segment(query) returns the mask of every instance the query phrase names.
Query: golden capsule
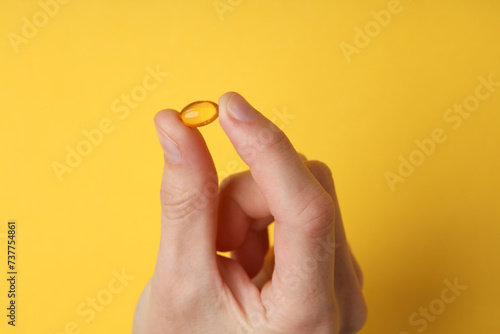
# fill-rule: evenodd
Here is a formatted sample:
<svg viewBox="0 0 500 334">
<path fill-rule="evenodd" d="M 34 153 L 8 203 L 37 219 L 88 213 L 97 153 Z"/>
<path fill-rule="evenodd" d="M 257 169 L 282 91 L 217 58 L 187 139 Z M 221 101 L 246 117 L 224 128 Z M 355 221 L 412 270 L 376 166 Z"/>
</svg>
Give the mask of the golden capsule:
<svg viewBox="0 0 500 334">
<path fill-rule="evenodd" d="M 218 106 L 216 103 L 209 101 L 197 101 L 192 103 L 191 103 L 182 109 L 179 116 L 181 120 L 186 126 L 191 127 L 197 127 L 201 126 L 206 125 L 214 121 L 218 116 Z"/>
</svg>

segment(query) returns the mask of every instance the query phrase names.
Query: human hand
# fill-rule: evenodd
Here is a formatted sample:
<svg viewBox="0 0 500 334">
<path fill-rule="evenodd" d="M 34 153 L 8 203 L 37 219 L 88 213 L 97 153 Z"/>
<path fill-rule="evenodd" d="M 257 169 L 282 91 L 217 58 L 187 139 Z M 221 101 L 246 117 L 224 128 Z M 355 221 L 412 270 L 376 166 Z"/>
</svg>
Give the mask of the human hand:
<svg viewBox="0 0 500 334">
<path fill-rule="evenodd" d="M 366 308 L 361 290 L 362 274 L 347 242 L 331 173 L 326 165 L 317 161 L 308 161 L 295 150 L 286 135 L 236 93 L 225 93 L 219 100 L 220 124 L 240 156 L 251 167 L 249 171 L 230 176 L 219 188 L 213 161 L 201 134 L 197 129 L 183 126 L 175 110 L 160 110 L 155 119 L 159 139 L 165 153 L 165 165 L 161 189 L 161 238 L 155 271 L 138 301 L 134 321 L 134 334 L 254 333 L 258 334 L 355 333 L 365 324 Z M 275 220 L 274 253 L 268 250 L 267 226 Z M 216 254 L 216 250 L 233 251 L 234 259 L 229 259 Z"/>
</svg>

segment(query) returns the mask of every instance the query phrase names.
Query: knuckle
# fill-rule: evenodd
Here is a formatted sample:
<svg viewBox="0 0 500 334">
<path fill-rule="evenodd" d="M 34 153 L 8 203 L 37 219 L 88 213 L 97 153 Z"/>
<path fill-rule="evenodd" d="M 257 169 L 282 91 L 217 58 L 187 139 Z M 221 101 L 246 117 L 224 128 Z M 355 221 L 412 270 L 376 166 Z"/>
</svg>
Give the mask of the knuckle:
<svg viewBox="0 0 500 334">
<path fill-rule="evenodd" d="M 321 161 L 317 160 L 310 160 L 312 161 L 308 161 L 308 164 L 310 169 L 313 173 L 326 178 L 331 178 L 333 179 L 331 170 L 327 164 Z"/>
<path fill-rule="evenodd" d="M 321 161 L 316 160 L 312 160 L 307 162 L 307 165 L 309 169 L 315 178 L 324 186 L 329 185 L 334 186 L 334 182 L 332 172 L 329 166 L 325 163 Z"/>
<path fill-rule="evenodd" d="M 238 190 L 238 184 L 241 184 L 241 180 L 244 176 L 246 174 L 242 173 L 235 173 L 237 174 L 232 174 L 224 178 L 221 182 L 218 188 L 219 192 L 218 191 L 218 195 L 221 199 L 224 198 L 231 197 L 234 192 Z"/>
<path fill-rule="evenodd" d="M 335 216 L 334 203 L 331 197 L 326 192 L 322 191 L 317 195 L 311 198 L 298 215 L 304 223 L 303 226 L 306 233 L 312 237 L 319 237 L 325 235 L 329 230 L 333 228 L 334 216 Z"/>
<path fill-rule="evenodd" d="M 299 156 L 299 157 L 303 163 L 307 163 L 307 161 L 308 161 L 306 156 L 303 154 L 299 152 L 297 152 Z"/>
<path fill-rule="evenodd" d="M 192 192 L 184 191 L 170 187 L 167 189 L 161 189 L 160 195 L 162 214 L 168 221 L 175 222 L 179 222 L 189 218 L 191 216 L 200 208 L 205 204 L 205 200 L 202 194 L 198 192 Z"/>
</svg>

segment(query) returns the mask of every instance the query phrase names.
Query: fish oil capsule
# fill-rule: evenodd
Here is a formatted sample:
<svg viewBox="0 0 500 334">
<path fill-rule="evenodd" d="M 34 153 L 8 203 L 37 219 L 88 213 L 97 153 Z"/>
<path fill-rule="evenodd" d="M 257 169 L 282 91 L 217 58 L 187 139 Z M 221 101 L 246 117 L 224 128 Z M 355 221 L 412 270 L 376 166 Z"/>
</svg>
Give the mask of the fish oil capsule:
<svg viewBox="0 0 500 334">
<path fill-rule="evenodd" d="M 198 101 L 191 103 L 182 109 L 179 116 L 181 120 L 186 126 L 191 127 L 199 127 L 210 123 L 217 119 L 218 115 L 218 106 L 216 103 L 209 101 Z"/>
</svg>

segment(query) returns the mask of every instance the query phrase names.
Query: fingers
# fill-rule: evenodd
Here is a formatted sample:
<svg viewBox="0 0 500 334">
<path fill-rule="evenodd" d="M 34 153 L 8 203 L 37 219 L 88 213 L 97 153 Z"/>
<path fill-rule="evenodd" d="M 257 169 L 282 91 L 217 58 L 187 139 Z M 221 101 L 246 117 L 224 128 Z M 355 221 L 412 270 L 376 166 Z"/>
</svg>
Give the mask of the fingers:
<svg viewBox="0 0 500 334">
<path fill-rule="evenodd" d="M 262 238 L 258 241 L 267 240 L 266 226 L 273 221 L 267 202 L 258 188 L 249 171 L 245 171 L 226 178 L 222 183 L 220 192 L 218 232 L 217 239 L 217 249 L 221 251 L 247 252 L 252 259 L 252 264 L 262 263 L 264 255 L 258 243 L 253 243 L 249 241 L 256 239 L 254 234 L 263 233 Z M 317 161 L 307 161 L 306 157 L 299 153 L 302 161 L 322 186 L 330 195 L 334 201 L 336 210 L 338 210 L 336 224 L 336 235 L 335 247 L 337 248 L 336 257 L 340 260 L 336 260 L 336 267 L 348 266 L 348 273 L 352 272 L 349 266 L 353 266 L 357 280 L 362 287 L 362 275 L 360 267 L 351 253 L 347 243 L 341 215 L 330 169 L 324 163 Z M 255 272 L 246 267 L 246 261 L 239 261 L 248 272 Z M 246 236 L 251 232 L 252 236 Z M 347 258 L 351 256 L 351 262 Z M 346 272 L 345 269 L 339 272 Z"/>
<path fill-rule="evenodd" d="M 181 122 L 176 111 L 172 110 L 162 110 L 155 116 L 155 123 L 159 140 L 164 151 L 165 163 L 161 188 L 161 240 L 157 267 L 163 271 L 174 271 L 178 273 L 197 273 L 216 267 L 215 245 L 216 231 L 216 216 L 218 185 L 215 169 L 213 162 L 203 138 L 197 129 L 184 126 Z"/>
<path fill-rule="evenodd" d="M 361 293 L 362 275 L 360 268 L 352 254 L 345 235 L 339 204 L 330 170 L 324 163 L 317 161 L 309 161 L 299 153 L 302 161 L 316 179 L 334 200 L 336 213 L 335 232 L 336 241 L 329 247 L 323 247 L 323 252 L 328 255 L 328 250 L 335 250 L 335 275 L 336 297 L 339 309 L 343 310 L 340 315 L 343 330 L 349 333 L 354 328 L 361 328 L 366 319 L 366 307 Z M 233 217 L 244 217 L 243 221 L 252 221 L 248 224 L 242 224 L 236 220 L 219 220 L 219 235 L 230 229 L 241 229 L 237 232 L 242 235 L 248 234 L 253 235 L 252 225 L 263 225 L 257 223 L 252 219 L 258 216 L 260 221 L 265 220 L 264 216 L 269 215 L 269 223 L 272 217 L 266 201 L 263 196 L 256 188 L 258 188 L 249 171 L 246 171 L 225 179 L 221 188 L 221 197 L 234 203 L 234 206 L 226 206 L 219 204 L 219 217 L 227 216 L 225 211 L 230 210 Z M 264 257 L 263 251 L 258 242 L 248 242 L 254 238 L 248 236 L 242 244 L 233 244 L 228 250 L 236 249 L 235 253 L 244 251 L 250 256 L 246 259 L 236 258 L 249 274 L 248 261 L 256 266 L 264 263 L 256 276 L 251 279 L 260 289 L 272 278 L 274 267 L 274 252 L 271 248 Z M 317 255 L 319 260 L 322 255 L 319 251 Z M 260 232 L 267 224 L 259 227 Z"/>
<path fill-rule="evenodd" d="M 264 263 L 264 258 L 269 248 L 269 242 L 267 228 L 265 230 L 259 231 L 248 230 L 244 241 L 242 245 L 231 253 L 232 257 L 240 263 L 247 273 L 250 278 L 253 278 L 261 269 Z"/>
<path fill-rule="evenodd" d="M 248 274 L 250 278 L 257 274 L 262 267 L 269 244 L 267 229 L 268 225 L 274 221 L 269 209 L 267 202 L 248 170 L 237 174 L 232 175 L 224 180 L 221 185 L 219 197 L 218 218 L 217 247 L 217 251 L 232 251 L 232 257 L 238 260 Z M 298 153 L 301 161 L 306 162 L 307 160 L 303 154 Z"/>
<path fill-rule="evenodd" d="M 260 231 L 267 227 L 273 220 L 266 200 L 252 178 L 249 172 L 245 171 L 231 176 L 223 181 L 220 188 L 219 198 L 218 215 L 217 251 L 231 251 L 240 247 L 246 238 L 247 230 L 251 229 L 255 231 Z"/>
<path fill-rule="evenodd" d="M 222 251 L 232 251 L 232 257 L 240 263 L 250 277 L 255 276 L 262 266 L 269 244 L 267 229 L 268 224 L 273 221 L 266 201 L 259 189 L 256 185 L 248 171 L 233 175 L 222 182 L 219 197 L 218 217 L 217 250 Z"/>
<path fill-rule="evenodd" d="M 323 250 L 325 243 L 334 242 L 334 216 L 335 212 L 332 199 L 306 167 L 285 134 L 247 103 L 241 96 L 235 93 L 227 93 L 219 99 L 220 115 L 219 121 L 241 158 L 249 165 L 252 176 L 267 202 L 271 214 L 275 220 L 275 269 L 273 284 L 275 279 L 282 287 L 290 292 L 303 292 L 323 286 L 331 287 L 333 281 L 334 251 L 322 255 L 321 260 L 317 260 L 317 254 Z"/>
<path fill-rule="evenodd" d="M 265 284 L 272 279 L 272 276 L 274 269 L 275 264 L 274 249 L 273 247 L 270 247 L 265 257 L 264 262 L 262 268 L 259 272 L 252 280 L 256 286 L 260 289 L 262 289 Z"/>
<path fill-rule="evenodd" d="M 341 313 L 341 333 L 357 332 L 363 326 L 366 321 L 366 307 L 364 298 L 361 291 L 362 283 L 362 274 L 359 266 L 351 252 L 346 236 L 337 195 L 335 189 L 332 175 L 330 170 L 327 165 L 319 161 L 308 161 L 307 164 L 311 172 L 333 199 L 335 207 L 335 277 L 334 281 L 335 287 L 335 295 L 337 303 L 340 307 Z"/>
</svg>

